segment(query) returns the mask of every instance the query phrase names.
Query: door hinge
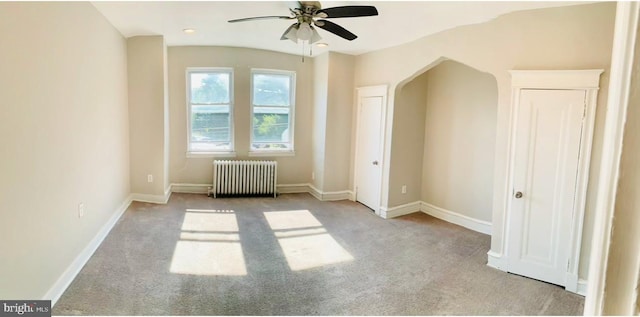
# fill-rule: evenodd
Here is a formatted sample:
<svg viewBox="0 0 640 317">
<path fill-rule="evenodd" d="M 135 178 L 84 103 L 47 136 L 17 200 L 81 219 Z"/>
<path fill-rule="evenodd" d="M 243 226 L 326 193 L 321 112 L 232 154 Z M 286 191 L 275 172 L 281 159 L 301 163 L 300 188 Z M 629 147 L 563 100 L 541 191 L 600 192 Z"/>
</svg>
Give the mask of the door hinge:
<svg viewBox="0 0 640 317">
<path fill-rule="evenodd" d="M 567 260 L 566 267 L 566 271 L 569 271 L 569 266 L 570 262 L 571 261 Z"/>
</svg>

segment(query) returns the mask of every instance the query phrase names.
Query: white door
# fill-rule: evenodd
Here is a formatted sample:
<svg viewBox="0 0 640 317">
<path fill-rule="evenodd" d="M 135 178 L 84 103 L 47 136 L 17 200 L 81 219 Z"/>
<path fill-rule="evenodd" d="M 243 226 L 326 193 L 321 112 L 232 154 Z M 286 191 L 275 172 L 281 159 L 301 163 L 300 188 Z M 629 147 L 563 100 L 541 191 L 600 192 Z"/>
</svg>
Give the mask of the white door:
<svg viewBox="0 0 640 317">
<path fill-rule="evenodd" d="M 382 151 L 383 119 L 384 103 L 386 100 L 386 89 L 362 89 L 358 91 L 357 138 L 355 170 L 356 201 L 360 202 L 372 209 L 377 213 L 379 212 L 381 188 L 382 164 Z"/>
<path fill-rule="evenodd" d="M 522 90 L 520 98 L 516 130 L 512 196 L 509 225 L 508 271 L 514 273 L 564 286 L 571 248 L 570 236 L 577 181 L 578 161 L 582 124 L 584 114 L 586 93 L 582 90 Z"/>
</svg>

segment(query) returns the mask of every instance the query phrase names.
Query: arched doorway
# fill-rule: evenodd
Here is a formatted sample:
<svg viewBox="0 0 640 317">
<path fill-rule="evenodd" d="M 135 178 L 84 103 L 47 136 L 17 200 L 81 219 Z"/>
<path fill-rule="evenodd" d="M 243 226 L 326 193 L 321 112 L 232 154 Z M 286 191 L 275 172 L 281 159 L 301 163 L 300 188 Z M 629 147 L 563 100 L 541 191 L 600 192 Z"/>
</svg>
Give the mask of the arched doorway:
<svg viewBox="0 0 640 317">
<path fill-rule="evenodd" d="M 421 210 L 474 230 L 487 234 L 491 233 L 494 164 L 498 95 L 497 83 L 493 76 L 452 60 L 442 59 L 427 70 L 399 86 L 396 90 L 394 106 L 389 181 L 389 206 L 400 205 L 419 201 Z"/>
</svg>

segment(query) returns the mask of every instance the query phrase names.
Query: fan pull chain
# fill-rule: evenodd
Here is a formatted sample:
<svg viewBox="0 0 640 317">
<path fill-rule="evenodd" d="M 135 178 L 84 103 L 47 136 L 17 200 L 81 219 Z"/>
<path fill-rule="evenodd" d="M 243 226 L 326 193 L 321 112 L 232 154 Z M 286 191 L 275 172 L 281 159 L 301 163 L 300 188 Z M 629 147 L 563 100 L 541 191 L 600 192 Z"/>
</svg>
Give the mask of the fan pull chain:
<svg viewBox="0 0 640 317">
<path fill-rule="evenodd" d="M 305 45 L 307 41 L 302 40 L 302 48 L 301 57 L 303 64 L 305 61 Z M 313 46 L 310 42 L 309 44 L 309 56 L 312 57 L 313 55 Z"/>
</svg>

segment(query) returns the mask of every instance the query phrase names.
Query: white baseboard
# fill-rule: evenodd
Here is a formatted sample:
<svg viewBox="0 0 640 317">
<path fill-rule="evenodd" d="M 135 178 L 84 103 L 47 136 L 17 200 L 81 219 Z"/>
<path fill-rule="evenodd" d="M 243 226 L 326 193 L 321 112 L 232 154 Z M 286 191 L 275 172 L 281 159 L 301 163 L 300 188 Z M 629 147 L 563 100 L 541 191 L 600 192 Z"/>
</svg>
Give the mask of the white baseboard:
<svg viewBox="0 0 640 317">
<path fill-rule="evenodd" d="M 387 219 L 393 218 L 412 213 L 421 211 L 421 202 L 418 201 L 398 206 L 388 208 L 386 207 L 380 207 L 380 217 Z"/>
<path fill-rule="evenodd" d="M 577 291 L 576 293 L 583 296 L 586 296 L 587 294 L 588 283 L 587 280 L 581 279 L 578 279 Z"/>
<path fill-rule="evenodd" d="M 204 194 L 208 194 L 208 191 L 211 186 L 212 188 L 212 184 L 199 184 L 179 183 L 175 183 L 171 184 L 171 192 L 178 193 Z"/>
<path fill-rule="evenodd" d="M 569 273 L 567 273 L 566 277 L 565 286 L 565 290 L 579 295 L 586 296 L 587 288 L 587 281 L 579 278 L 577 274 Z"/>
<path fill-rule="evenodd" d="M 425 213 L 437 218 L 453 223 L 478 232 L 486 234 L 491 235 L 492 231 L 492 224 L 489 222 L 473 218 L 451 211 L 435 206 L 425 202 L 421 202 L 421 210 Z"/>
<path fill-rule="evenodd" d="M 280 195 L 281 192 L 282 194 L 287 193 L 309 193 L 310 191 L 309 184 L 305 183 L 301 184 L 280 184 L 276 185 L 277 191 Z"/>
<path fill-rule="evenodd" d="M 491 251 L 487 252 L 488 257 L 488 261 L 487 265 L 496 269 L 503 271 L 507 271 L 506 259 L 501 254 Z"/>
<path fill-rule="evenodd" d="M 167 203 L 172 193 L 172 187 L 170 183 L 169 186 L 165 189 L 164 194 L 165 203 Z"/>
<path fill-rule="evenodd" d="M 329 192 L 324 192 L 309 183 L 304 183 L 302 184 L 281 184 L 277 185 L 277 190 L 279 194 L 288 193 L 309 193 L 317 199 L 323 201 L 334 201 L 341 200 L 352 199 L 353 193 L 349 190 Z"/>
<path fill-rule="evenodd" d="M 578 283 L 579 279 L 577 274 L 575 274 L 567 272 L 565 276 L 565 290 L 569 291 L 570 292 L 577 293 L 578 289 Z"/>
<path fill-rule="evenodd" d="M 397 217 L 419 211 L 423 212 L 432 216 L 464 227 L 471 230 L 486 234 L 491 235 L 492 231 L 492 224 L 489 222 L 473 218 L 451 211 L 438 207 L 422 201 L 417 201 L 393 207 L 380 207 L 380 216 L 386 219 Z"/>
<path fill-rule="evenodd" d="M 314 186 L 311 184 L 307 184 L 307 185 L 309 189 L 308 193 L 315 197 L 317 199 L 322 201 L 322 192 Z"/>
<path fill-rule="evenodd" d="M 324 192 L 320 190 L 311 184 L 307 184 L 308 192 L 313 196 L 319 200 L 324 201 L 352 200 L 353 200 L 353 192 L 348 190 L 328 192 Z"/>
<path fill-rule="evenodd" d="M 171 191 L 177 193 L 208 194 L 208 191 L 212 184 L 201 184 L 179 183 L 172 183 L 171 186 Z M 302 184 L 279 184 L 276 186 L 278 194 L 291 193 L 309 193 L 310 191 L 309 184 L 306 183 Z"/>
<path fill-rule="evenodd" d="M 275 187 L 278 194 L 295 193 L 309 193 L 319 200 L 325 201 L 347 200 L 345 199 L 353 200 L 353 192 L 349 190 L 329 192 L 325 192 L 321 191 L 309 183 L 303 183 L 299 184 L 279 184 Z M 178 183 L 173 183 L 171 186 L 171 192 L 182 193 L 207 194 L 209 188 L 213 184 L 200 184 Z M 155 203 L 166 203 L 165 198 L 156 195 L 134 194 L 134 200 L 139 201 Z"/>
<path fill-rule="evenodd" d="M 161 204 L 166 204 L 168 201 L 170 197 L 172 192 L 171 187 L 173 186 L 168 186 L 170 187 L 166 190 L 164 195 L 143 194 L 137 193 L 132 193 L 131 196 L 133 201 L 152 203 Z"/>
<path fill-rule="evenodd" d="M 44 296 L 42 300 L 52 300 L 52 308 L 59 299 L 100 245 L 132 202 L 132 195 L 129 195 L 125 200 L 115 211 L 109 219 L 100 229 L 94 237 L 89 243 L 76 257 L 54 284 L 47 292 Z"/>
<path fill-rule="evenodd" d="M 327 201 L 350 200 L 353 200 L 353 192 L 348 190 L 342 190 L 344 191 L 323 192 L 322 195 L 322 199 L 320 200 Z"/>
</svg>

